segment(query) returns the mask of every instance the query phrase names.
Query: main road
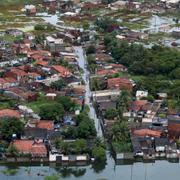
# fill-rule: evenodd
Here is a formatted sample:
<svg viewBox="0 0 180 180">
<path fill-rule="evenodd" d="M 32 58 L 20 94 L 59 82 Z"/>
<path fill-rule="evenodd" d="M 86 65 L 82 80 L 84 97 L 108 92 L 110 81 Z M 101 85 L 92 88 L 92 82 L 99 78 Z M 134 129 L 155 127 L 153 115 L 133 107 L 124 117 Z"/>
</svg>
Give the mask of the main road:
<svg viewBox="0 0 180 180">
<path fill-rule="evenodd" d="M 91 102 L 91 97 L 92 93 L 90 89 L 89 82 L 89 78 L 90 74 L 86 67 L 87 62 L 86 61 L 86 57 L 83 50 L 82 46 L 77 46 L 75 47 L 74 48 L 75 52 L 77 56 L 77 62 L 78 60 L 79 67 L 83 69 L 83 72 L 82 77 L 85 83 L 85 102 L 89 107 L 90 110 L 89 113 L 90 118 L 94 120 L 96 130 L 98 138 L 99 137 L 103 137 L 102 129 L 101 128 L 100 121 L 97 117 L 95 110 Z"/>
</svg>

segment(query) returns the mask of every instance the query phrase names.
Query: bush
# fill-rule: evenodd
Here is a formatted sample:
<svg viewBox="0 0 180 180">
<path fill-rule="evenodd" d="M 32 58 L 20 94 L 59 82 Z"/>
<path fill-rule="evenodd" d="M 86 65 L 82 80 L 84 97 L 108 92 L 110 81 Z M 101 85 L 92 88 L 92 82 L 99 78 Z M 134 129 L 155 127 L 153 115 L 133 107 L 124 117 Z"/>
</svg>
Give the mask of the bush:
<svg viewBox="0 0 180 180">
<path fill-rule="evenodd" d="M 97 147 L 94 147 L 92 151 L 92 155 L 95 159 L 95 161 L 105 161 L 106 159 L 106 154 L 105 149 L 99 146 L 95 146 Z"/>
</svg>

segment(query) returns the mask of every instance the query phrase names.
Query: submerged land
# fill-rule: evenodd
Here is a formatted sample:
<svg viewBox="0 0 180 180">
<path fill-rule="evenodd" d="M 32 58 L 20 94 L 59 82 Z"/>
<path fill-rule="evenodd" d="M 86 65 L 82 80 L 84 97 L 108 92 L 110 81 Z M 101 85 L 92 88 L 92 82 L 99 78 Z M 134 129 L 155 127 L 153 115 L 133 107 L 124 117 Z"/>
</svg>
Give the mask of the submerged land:
<svg viewBox="0 0 180 180">
<path fill-rule="evenodd" d="M 1 0 L 0 5 L 0 131 L 0 146 L 1 164 L 13 164 L 30 163 L 45 164 L 50 166 L 54 163 L 66 167 L 73 165 L 91 165 L 95 171 L 104 167 L 110 162 L 109 157 L 116 164 L 133 163 L 139 161 L 150 161 L 154 162 L 160 159 L 168 161 L 179 161 L 180 151 L 180 144 L 179 140 L 180 134 L 180 25 L 180 2 L 167 0 L 159 1 L 108 1 L 104 0 L 91 2 L 87 1 L 70 0 L 66 1 L 60 0 Z M 37 172 L 37 176 L 47 179 L 59 179 L 63 174 L 63 170 L 59 173 L 48 176 L 46 172 Z M 2 175 L 11 176 L 18 174 L 18 168 L 13 169 L 2 169 Z M 73 170 L 71 174 L 77 174 Z M 31 174 L 27 168 L 27 173 Z"/>
</svg>

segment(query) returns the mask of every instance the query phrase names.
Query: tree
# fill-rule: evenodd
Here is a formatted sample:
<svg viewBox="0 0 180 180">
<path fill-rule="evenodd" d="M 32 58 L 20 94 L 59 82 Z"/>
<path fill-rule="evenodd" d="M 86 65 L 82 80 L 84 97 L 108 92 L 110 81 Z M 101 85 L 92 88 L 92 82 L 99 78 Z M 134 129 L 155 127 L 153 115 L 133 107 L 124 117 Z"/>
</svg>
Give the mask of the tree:
<svg viewBox="0 0 180 180">
<path fill-rule="evenodd" d="M 66 84 L 64 80 L 62 79 L 59 80 L 51 83 L 51 87 L 59 91 L 63 89 L 65 86 L 66 88 Z"/>
<path fill-rule="evenodd" d="M 118 116 L 118 113 L 116 109 L 112 108 L 111 109 L 107 109 L 105 113 L 105 118 L 109 119 L 113 119 Z"/>
<path fill-rule="evenodd" d="M 14 157 L 18 156 L 19 154 L 19 153 L 16 147 L 12 144 L 11 143 L 7 150 L 7 154 L 8 153 Z"/>
<path fill-rule="evenodd" d="M 127 122 L 123 121 L 121 122 L 119 122 L 115 123 L 115 124 L 112 128 L 109 133 L 110 140 L 111 140 L 115 142 L 123 142 L 125 143 L 130 141 L 130 134 Z"/>
<path fill-rule="evenodd" d="M 57 122 L 60 121 L 60 120 L 64 115 L 65 112 L 62 104 L 58 103 L 52 103 L 50 104 L 45 104 L 40 107 L 40 111 L 39 114 L 41 118 L 49 120 L 53 120 Z"/>
<path fill-rule="evenodd" d="M 57 101 L 58 102 L 63 105 L 65 111 L 70 111 L 74 110 L 75 106 L 75 104 L 71 99 L 70 97 L 64 96 L 58 96 Z"/>
<path fill-rule="evenodd" d="M 129 110 L 129 108 L 131 100 L 131 96 L 130 92 L 126 90 L 122 90 L 119 97 L 117 104 L 117 108 L 119 113 L 119 117 L 122 118 L 123 116 L 123 112 L 125 112 Z"/>
<path fill-rule="evenodd" d="M 15 118 L 6 118 L 4 119 L 3 119 L 1 123 L 0 130 L 1 134 L 5 140 L 10 140 L 12 139 L 12 135 L 15 134 L 18 136 L 16 137 L 20 137 L 20 135 L 21 135 L 23 131 L 24 125 L 19 119 Z"/>
<path fill-rule="evenodd" d="M 89 25 L 90 26 L 88 21 L 84 21 L 82 26 L 84 27 L 82 28 L 86 30 L 89 29 Z"/>
<path fill-rule="evenodd" d="M 94 54 L 96 51 L 96 49 L 94 45 L 89 45 L 86 51 L 87 56 L 89 54 Z"/>
<path fill-rule="evenodd" d="M 77 129 L 77 137 L 80 138 L 85 138 L 83 139 L 89 138 L 93 136 L 96 136 L 96 130 L 94 125 L 94 121 L 91 119 L 90 119 L 88 115 L 84 113 L 82 113 L 75 118 L 78 126 Z"/>
<path fill-rule="evenodd" d="M 76 153 L 82 153 L 86 151 L 87 149 L 87 143 L 85 139 L 78 139 L 75 141 L 75 145 Z"/>
<path fill-rule="evenodd" d="M 94 147 L 92 151 L 92 155 L 95 159 L 95 161 L 105 161 L 106 159 L 106 154 L 105 149 L 100 146 L 95 146 L 97 147 Z"/>
<path fill-rule="evenodd" d="M 93 120 L 87 118 L 85 119 L 81 122 L 80 123 L 78 127 L 77 126 L 78 137 L 81 138 L 89 138 L 93 136 L 96 136 L 96 130 L 94 125 Z"/>
</svg>

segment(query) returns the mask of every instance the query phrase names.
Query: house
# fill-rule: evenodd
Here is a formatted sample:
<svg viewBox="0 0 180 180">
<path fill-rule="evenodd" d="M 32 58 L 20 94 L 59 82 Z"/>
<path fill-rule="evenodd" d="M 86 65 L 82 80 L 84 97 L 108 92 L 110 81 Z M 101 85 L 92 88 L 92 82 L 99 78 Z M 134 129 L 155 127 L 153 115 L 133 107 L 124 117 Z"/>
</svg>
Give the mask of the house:
<svg viewBox="0 0 180 180">
<path fill-rule="evenodd" d="M 29 154 L 33 157 L 47 157 L 47 150 L 45 144 L 41 141 L 43 140 L 16 140 L 12 142 L 12 145 L 21 153 L 25 155 L 29 155 Z"/>
<path fill-rule="evenodd" d="M 57 4 L 57 0 L 43 0 L 43 5 L 48 9 L 52 7 L 55 7 Z"/>
<path fill-rule="evenodd" d="M 148 95 L 148 91 L 143 91 L 139 90 L 137 91 L 136 92 L 136 99 L 139 100 L 140 100 L 140 99 L 145 97 L 145 99 Z"/>
<path fill-rule="evenodd" d="M 27 124 L 26 123 L 26 127 L 32 128 L 36 128 L 50 130 L 54 130 L 54 122 L 50 120 L 29 120 Z"/>
<path fill-rule="evenodd" d="M 18 36 L 23 36 L 24 32 L 18 29 L 7 29 L 6 32 L 6 34 L 17 37 Z"/>
<path fill-rule="evenodd" d="M 118 70 L 108 69 L 99 69 L 101 70 L 97 70 L 96 74 L 102 76 L 112 75 L 118 73 Z"/>
<path fill-rule="evenodd" d="M 64 44 L 63 39 L 57 38 L 52 37 L 54 36 L 47 36 L 46 38 L 45 45 L 50 52 L 55 53 L 59 53 L 60 51 L 64 51 L 65 49 L 65 48 Z"/>
<path fill-rule="evenodd" d="M 142 107 L 149 102 L 146 100 L 136 100 L 132 102 L 131 105 L 130 110 L 134 113 L 138 113 L 138 111 L 142 110 Z"/>
<path fill-rule="evenodd" d="M 161 131 L 157 131 L 148 129 L 137 129 L 139 130 L 135 130 L 132 132 L 134 136 L 143 137 L 149 136 L 152 137 L 156 137 L 160 138 L 162 133 Z"/>
<path fill-rule="evenodd" d="M 3 118 L 14 118 L 12 117 L 17 118 L 19 118 L 17 119 L 21 118 L 21 113 L 20 115 L 19 111 L 10 109 L 3 109 L 1 110 L 0 111 L 0 116 L 1 120 Z"/>
<path fill-rule="evenodd" d="M 107 88 L 110 89 L 117 89 L 121 90 L 125 89 L 131 91 L 132 91 L 133 87 L 133 83 L 127 78 L 121 77 L 119 78 L 111 78 L 107 80 Z"/>
<path fill-rule="evenodd" d="M 25 5 L 26 14 L 29 15 L 35 15 L 36 13 L 36 6 L 32 5 Z"/>
<path fill-rule="evenodd" d="M 109 55 L 105 53 L 96 53 L 95 55 L 95 59 L 97 64 L 104 64 L 110 61 L 112 61 L 113 58 Z"/>
<path fill-rule="evenodd" d="M 114 2 L 109 5 L 109 7 L 113 10 L 123 9 L 126 8 L 127 2 L 128 1 L 124 1 L 121 0 Z"/>
<path fill-rule="evenodd" d="M 24 79 L 27 75 L 27 73 L 23 70 L 16 68 L 11 68 L 10 70 L 5 73 L 5 77 L 17 79 L 15 80 L 20 81 Z"/>
<path fill-rule="evenodd" d="M 178 140 L 180 137 L 180 116 L 176 115 L 170 115 L 166 118 L 168 118 L 168 134 L 170 139 L 173 139 Z"/>
<path fill-rule="evenodd" d="M 37 100 L 38 96 L 38 93 L 30 91 L 30 90 L 24 87 L 9 87 L 11 88 L 7 88 L 4 92 L 4 95 L 11 98 L 12 99 L 17 99 L 23 101 L 27 101 L 29 102 Z"/>
<path fill-rule="evenodd" d="M 69 69 L 66 68 L 60 65 L 55 65 L 50 68 L 56 73 L 59 74 L 60 77 L 70 77 L 72 74 Z"/>
<path fill-rule="evenodd" d="M 118 98 L 120 94 L 120 90 L 116 89 L 112 89 L 114 90 L 105 90 L 92 92 L 93 101 L 98 102 L 103 101 L 107 101 L 105 100 L 110 101 L 116 101 Z"/>
<path fill-rule="evenodd" d="M 0 89 L 6 89 L 12 87 L 18 86 L 18 84 L 16 80 L 12 78 L 0 78 Z"/>
<path fill-rule="evenodd" d="M 49 63 L 46 61 L 42 60 L 38 60 L 34 63 L 37 65 L 43 67 L 47 67 Z"/>
<path fill-rule="evenodd" d="M 158 153 L 162 152 L 165 152 L 168 145 L 169 145 L 169 141 L 168 138 L 155 138 L 154 142 L 155 144 L 155 148 L 156 152 L 160 152 Z"/>
</svg>

